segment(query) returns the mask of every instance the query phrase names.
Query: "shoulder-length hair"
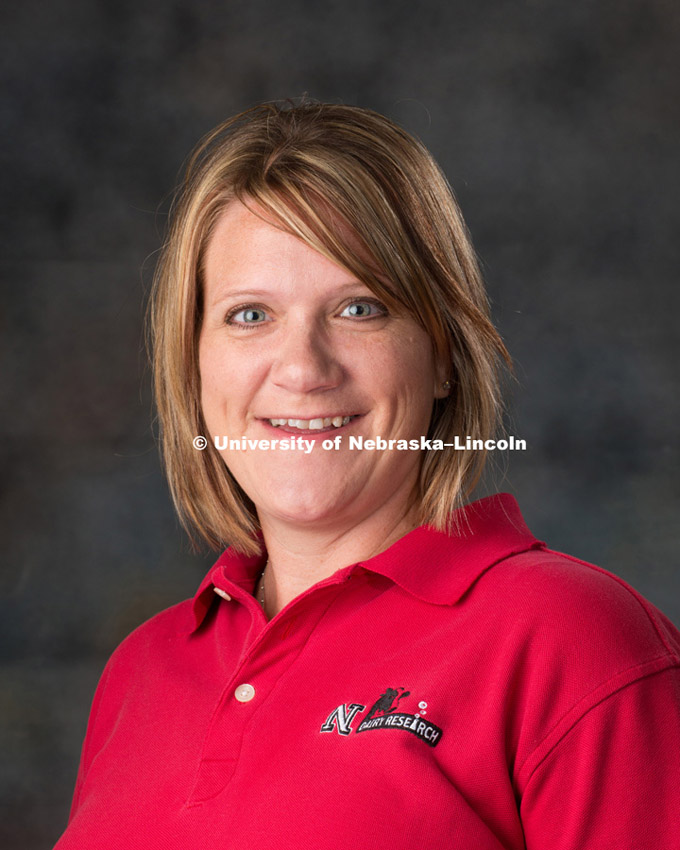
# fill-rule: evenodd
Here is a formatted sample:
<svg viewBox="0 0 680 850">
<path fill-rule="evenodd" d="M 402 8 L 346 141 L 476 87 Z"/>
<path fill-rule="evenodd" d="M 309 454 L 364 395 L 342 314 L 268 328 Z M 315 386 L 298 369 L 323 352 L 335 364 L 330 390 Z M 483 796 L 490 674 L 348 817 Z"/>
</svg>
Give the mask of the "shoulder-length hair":
<svg viewBox="0 0 680 850">
<path fill-rule="evenodd" d="M 203 259 L 212 231 L 225 206 L 234 199 L 259 208 L 276 224 L 355 275 L 394 310 L 408 312 L 431 336 L 435 356 L 449 365 L 450 395 L 435 402 L 428 437 L 451 443 L 456 435 L 486 440 L 494 435 L 500 423 L 500 366 L 510 358 L 489 317 L 488 304 L 476 257 L 460 211 L 447 180 L 423 144 L 387 118 L 367 109 L 333 103 L 259 104 L 223 123 L 200 141 L 189 160 L 185 178 L 172 207 L 169 232 L 157 266 L 149 312 L 154 379 L 163 458 L 172 496 L 181 520 L 193 539 L 201 538 L 215 549 L 230 545 L 249 554 L 256 551 L 257 516 L 255 507 L 226 467 L 219 452 L 209 443 L 206 451 L 195 451 L 193 437 L 207 433 L 201 411 L 198 343 L 202 319 Z M 452 510 L 461 505 L 479 479 L 486 459 L 483 451 L 435 451 L 424 451 L 419 482 L 420 520 L 442 530 L 450 526 Z"/>
</svg>

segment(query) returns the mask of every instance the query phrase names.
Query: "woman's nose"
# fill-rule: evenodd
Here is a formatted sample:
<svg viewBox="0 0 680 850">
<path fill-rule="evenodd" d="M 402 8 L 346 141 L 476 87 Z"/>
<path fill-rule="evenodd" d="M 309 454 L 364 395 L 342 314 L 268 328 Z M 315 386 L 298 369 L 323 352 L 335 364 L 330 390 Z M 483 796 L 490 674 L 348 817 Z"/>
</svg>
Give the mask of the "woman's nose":
<svg viewBox="0 0 680 850">
<path fill-rule="evenodd" d="M 307 393 L 331 389 L 339 385 L 342 379 L 342 369 L 338 360 L 333 351 L 332 343 L 324 328 L 308 324 L 304 326 L 287 327 L 282 333 L 274 358 L 271 375 L 275 384 L 292 392 Z"/>
</svg>

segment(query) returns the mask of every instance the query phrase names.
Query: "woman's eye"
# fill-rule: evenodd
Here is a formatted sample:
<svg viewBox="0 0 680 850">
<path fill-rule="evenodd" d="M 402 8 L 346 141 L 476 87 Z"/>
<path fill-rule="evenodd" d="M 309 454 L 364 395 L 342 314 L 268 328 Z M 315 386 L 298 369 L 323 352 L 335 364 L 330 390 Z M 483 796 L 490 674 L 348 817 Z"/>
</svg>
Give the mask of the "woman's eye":
<svg viewBox="0 0 680 850">
<path fill-rule="evenodd" d="M 372 317 L 386 314 L 386 308 L 378 302 L 366 301 L 355 301 L 345 307 L 341 313 L 341 317 L 352 318 L 372 318 Z"/>
<path fill-rule="evenodd" d="M 226 320 L 227 324 L 248 326 L 257 325 L 267 321 L 267 314 L 262 308 L 256 307 L 246 307 L 235 310 L 228 315 Z"/>
</svg>

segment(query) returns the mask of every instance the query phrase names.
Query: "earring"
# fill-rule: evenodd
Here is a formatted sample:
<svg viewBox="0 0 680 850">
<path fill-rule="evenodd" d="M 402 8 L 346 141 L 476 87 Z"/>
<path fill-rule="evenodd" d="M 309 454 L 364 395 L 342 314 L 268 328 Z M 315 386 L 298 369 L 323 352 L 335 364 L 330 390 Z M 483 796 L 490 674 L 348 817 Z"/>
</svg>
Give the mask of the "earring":
<svg viewBox="0 0 680 850">
<path fill-rule="evenodd" d="M 447 379 L 443 382 L 442 387 L 443 389 L 447 390 L 447 391 L 451 389 L 451 381 Z"/>
</svg>

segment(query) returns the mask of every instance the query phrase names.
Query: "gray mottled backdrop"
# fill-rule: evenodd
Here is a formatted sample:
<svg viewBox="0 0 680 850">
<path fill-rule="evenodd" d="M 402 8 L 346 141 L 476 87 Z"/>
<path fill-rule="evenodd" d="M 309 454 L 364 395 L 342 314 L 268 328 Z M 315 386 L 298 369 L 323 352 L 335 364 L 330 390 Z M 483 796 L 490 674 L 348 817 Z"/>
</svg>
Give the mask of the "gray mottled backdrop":
<svg viewBox="0 0 680 850">
<path fill-rule="evenodd" d="M 167 206 L 181 164 L 194 142 L 219 120 L 258 101 L 303 94 L 376 108 L 401 122 L 430 146 L 456 189 L 483 261 L 497 321 L 517 364 L 513 432 L 529 441 L 527 453 L 508 456 L 505 488 L 516 493 L 533 530 L 552 545 L 602 565 L 630 581 L 675 620 L 680 620 L 678 554 L 678 288 L 679 8 L 677 0 L 624 0 L 431 2 L 272 0 L 29 0 L 4 5 L 2 16 L 2 334 L 2 540 L 1 845 L 7 850 L 51 847 L 64 827 L 92 691 L 108 654 L 131 629 L 158 610 L 193 593 L 211 558 L 192 555 L 173 517 L 152 437 L 150 393 L 142 346 L 142 313 Z"/>
</svg>

